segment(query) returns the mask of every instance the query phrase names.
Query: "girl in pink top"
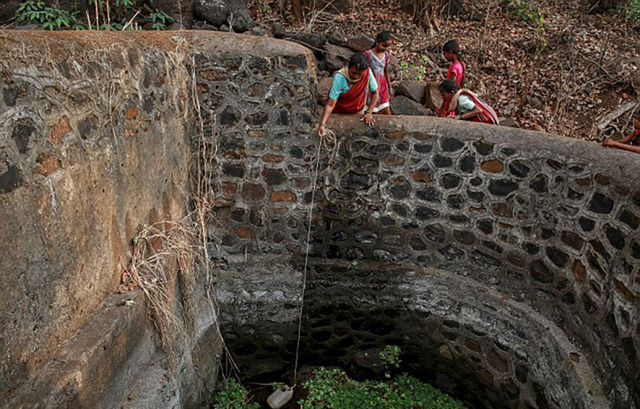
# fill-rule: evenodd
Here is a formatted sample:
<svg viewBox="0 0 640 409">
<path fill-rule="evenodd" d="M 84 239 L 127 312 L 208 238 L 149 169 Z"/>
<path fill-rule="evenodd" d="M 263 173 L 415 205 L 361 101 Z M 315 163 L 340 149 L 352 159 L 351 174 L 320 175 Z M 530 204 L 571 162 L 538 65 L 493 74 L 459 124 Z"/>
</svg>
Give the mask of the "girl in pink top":
<svg viewBox="0 0 640 409">
<path fill-rule="evenodd" d="M 447 79 L 455 81 L 458 85 L 459 90 L 464 88 L 464 79 L 466 71 L 466 63 L 462 60 L 458 43 L 454 40 L 450 40 L 443 45 L 443 54 L 446 60 L 452 63 L 449 68 L 447 75 Z M 438 108 L 436 108 L 436 114 L 439 116 L 445 116 L 450 114 L 449 105 L 449 101 L 443 100 L 442 105 Z"/>
<path fill-rule="evenodd" d="M 390 100 L 392 96 L 388 68 L 388 63 L 390 55 L 388 50 L 393 43 L 392 34 L 388 31 L 383 31 L 377 34 L 373 48 L 364 52 L 369 61 L 369 64 L 378 85 L 379 99 L 377 104 L 373 111 L 374 113 L 391 115 L 390 104 Z"/>
<path fill-rule="evenodd" d="M 464 79 L 466 71 L 466 63 L 462 60 L 458 43 L 454 40 L 450 40 L 443 45 L 443 54 L 446 60 L 452 63 L 449 68 L 447 75 L 447 79 L 451 79 L 457 82 L 461 90 L 464 86 Z"/>
</svg>

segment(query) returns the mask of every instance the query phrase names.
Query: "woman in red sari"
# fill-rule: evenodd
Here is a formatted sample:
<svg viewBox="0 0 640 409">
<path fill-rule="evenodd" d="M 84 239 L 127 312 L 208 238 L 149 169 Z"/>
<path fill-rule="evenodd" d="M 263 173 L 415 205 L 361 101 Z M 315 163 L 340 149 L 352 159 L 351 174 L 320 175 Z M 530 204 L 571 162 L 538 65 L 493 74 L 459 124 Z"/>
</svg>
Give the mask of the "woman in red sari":
<svg viewBox="0 0 640 409">
<path fill-rule="evenodd" d="M 443 106 L 447 106 L 447 111 L 441 112 L 440 116 L 445 117 L 452 116 L 464 120 L 497 125 L 499 123 L 498 116 L 491 106 L 481 99 L 474 93 L 466 89 L 460 89 L 458 83 L 450 78 L 440 83 L 438 89 L 443 99 Z"/>
<path fill-rule="evenodd" d="M 373 125 L 375 121 L 372 114 L 373 107 L 375 107 L 378 100 L 378 85 L 369 67 L 369 63 L 367 57 L 362 53 L 356 53 L 351 58 L 348 65 L 337 72 L 334 77 L 332 86 L 317 132 L 319 136 L 324 136 L 326 132 L 326 124 L 330 116 L 333 112 L 341 114 L 353 114 L 364 113 L 362 120 L 368 125 Z M 370 102 L 367 106 L 368 98 L 370 94 Z"/>
</svg>

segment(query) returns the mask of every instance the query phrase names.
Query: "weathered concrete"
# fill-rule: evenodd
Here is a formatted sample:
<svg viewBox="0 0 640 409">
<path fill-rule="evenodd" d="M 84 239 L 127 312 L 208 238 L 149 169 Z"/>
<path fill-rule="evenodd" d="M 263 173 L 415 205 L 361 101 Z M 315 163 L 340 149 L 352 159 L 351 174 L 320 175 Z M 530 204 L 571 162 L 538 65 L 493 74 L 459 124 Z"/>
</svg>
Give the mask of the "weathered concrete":
<svg viewBox="0 0 640 409">
<path fill-rule="evenodd" d="M 131 259 L 131 243 L 143 226 L 158 223 L 161 230 L 179 222 L 188 208 L 191 149 L 200 146 L 200 124 L 210 137 L 216 136 L 215 123 L 233 120 L 232 105 L 223 106 L 224 113 L 208 116 L 210 106 L 224 100 L 215 94 L 238 96 L 238 87 L 257 70 L 264 70 L 270 85 L 273 81 L 271 58 L 285 70 L 298 71 L 305 82 L 304 92 L 310 96 L 312 63 L 307 51 L 295 44 L 221 34 L 163 33 L 58 33 L 1 31 L 0 49 L 6 57 L 0 64 L 2 92 L 0 126 L 0 230 L 11 239 L 2 241 L 0 267 L 5 285 L 0 292 L 0 351 L 0 402 L 27 403 L 44 407 L 109 407 L 127 399 L 103 399 L 106 391 L 117 397 L 115 385 L 127 385 L 136 370 L 163 355 L 155 352 L 157 340 L 145 335 L 150 322 L 145 317 L 113 316 L 123 322 L 119 338 L 100 355 L 97 329 L 86 325 L 104 306 L 103 301 L 118 288 L 124 269 Z M 210 399 L 217 372 L 220 349 L 214 311 L 206 301 L 212 272 L 201 271 L 194 281 L 199 285 L 192 296 L 197 320 L 194 344 L 177 345 L 177 360 L 187 371 L 168 370 L 172 396 L 178 393 L 180 405 L 199 405 L 203 396 Z M 171 261 L 166 273 L 171 291 L 181 303 L 187 289 L 178 284 L 180 272 Z M 274 96 L 279 104 L 277 118 L 288 131 L 290 120 L 284 105 L 292 106 L 287 89 Z M 210 93 L 193 83 L 194 68 L 212 86 Z M 101 339 L 116 335 L 107 319 L 93 323 L 106 330 Z M 193 97 L 201 90 L 202 113 Z M 118 371 L 132 365 L 131 360 L 138 363 L 124 374 Z M 181 307 L 176 304 L 177 316 L 182 317 Z M 144 347 L 138 355 L 136 345 Z"/>
</svg>

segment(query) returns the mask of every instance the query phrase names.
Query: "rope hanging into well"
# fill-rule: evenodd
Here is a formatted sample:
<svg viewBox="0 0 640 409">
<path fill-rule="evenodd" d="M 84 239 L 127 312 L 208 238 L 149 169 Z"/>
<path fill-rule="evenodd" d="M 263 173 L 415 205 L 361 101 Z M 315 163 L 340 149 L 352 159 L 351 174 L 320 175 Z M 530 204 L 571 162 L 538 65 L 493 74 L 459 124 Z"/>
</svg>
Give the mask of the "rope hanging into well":
<svg viewBox="0 0 640 409">
<path fill-rule="evenodd" d="M 303 314 L 304 298 L 306 286 L 306 281 L 308 265 L 311 229 L 313 216 L 313 211 L 315 199 L 316 185 L 319 171 L 320 157 L 323 145 L 327 151 L 332 154 L 331 157 L 337 152 L 337 138 L 334 132 L 328 129 L 318 144 L 318 149 L 316 155 L 316 162 L 312 187 L 312 193 L 309 211 L 305 256 L 303 275 L 301 296 L 297 334 L 297 339 L 294 368 L 293 387 L 297 386 L 297 376 L 300 344 L 301 338 L 301 327 Z"/>
</svg>

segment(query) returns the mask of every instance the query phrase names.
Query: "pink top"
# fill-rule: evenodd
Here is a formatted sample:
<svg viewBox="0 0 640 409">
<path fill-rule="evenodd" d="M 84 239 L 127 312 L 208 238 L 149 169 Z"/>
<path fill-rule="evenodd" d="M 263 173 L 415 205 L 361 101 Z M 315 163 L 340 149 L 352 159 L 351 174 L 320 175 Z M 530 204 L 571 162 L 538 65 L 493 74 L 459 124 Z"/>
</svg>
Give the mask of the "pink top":
<svg viewBox="0 0 640 409">
<path fill-rule="evenodd" d="M 466 67 L 466 63 L 464 66 L 462 62 L 458 60 L 457 60 L 450 66 L 447 75 L 447 79 L 451 79 L 454 73 L 456 76 L 456 81 L 461 89 L 462 87 L 463 89 L 463 84 L 464 74 Z"/>
</svg>

